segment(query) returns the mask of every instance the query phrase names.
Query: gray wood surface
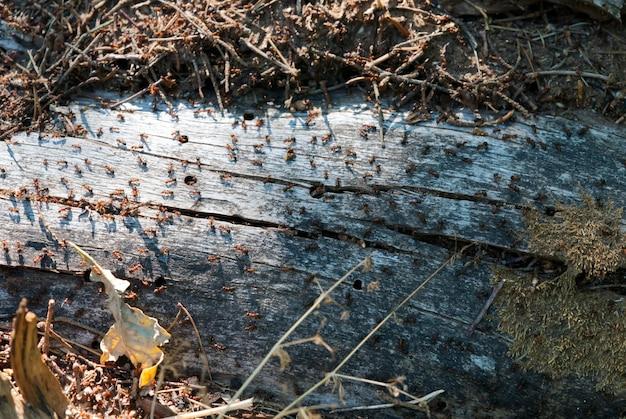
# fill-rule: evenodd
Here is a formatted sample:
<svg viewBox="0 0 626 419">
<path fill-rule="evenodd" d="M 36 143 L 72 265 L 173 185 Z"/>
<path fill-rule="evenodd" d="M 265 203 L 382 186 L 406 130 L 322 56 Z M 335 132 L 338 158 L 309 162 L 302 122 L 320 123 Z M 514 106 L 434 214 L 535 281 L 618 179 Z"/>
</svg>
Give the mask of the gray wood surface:
<svg viewBox="0 0 626 419">
<path fill-rule="evenodd" d="M 0 318 L 9 319 L 22 295 L 29 297 L 33 308 L 42 310 L 50 296 L 63 303 L 57 313 L 105 331 L 111 320 L 97 285 L 83 282 L 84 268 L 76 255 L 58 246 L 53 237 L 74 241 L 121 277 L 131 279 L 140 299 L 135 303 L 167 325 L 175 317 L 177 301 L 185 304 L 196 320 L 209 353 L 214 380 L 236 389 L 282 332 L 314 301 L 319 291 L 313 276 L 325 287 L 368 254 L 374 258 L 375 268 L 372 273 L 354 275 L 335 295 L 336 304 L 326 305 L 295 337 L 311 336 L 323 322 L 322 336 L 337 351 L 334 357 L 318 346 L 298 346 L 288 349 L 295 363 L 282 373 L 275 362 L 260 376 L 252 392 L 276 403 L 287 402 L 326 372 L 400 300 L 463 243 L 475 242 L 479 251 L 442 272 L 392 322 L 345 367 L 348 374 L 385 381 L 404 374 L 411 392 L 422 394 L 441 388 L 447 391 L 433 409 L 456 417 L 499 416 L 616 416 L 625 402 L 594 391 L 592 381 L 573 379 L 557 381 L 519 370 L 506 353 L 508 337 L 496 331 L 497 319 L 486 318 L 471 336 L 467 331 L 489 296 L 491 268 L 498 264 L 524 265 L 532 260 L 523 233 L 523 210 L 535 207 L 550 209 L 557 201 L 577 202 L 582 191 L 623 204 L 626 187 L 626 132 L 608 123 L 590 127 L 564 118 L 546 117 L 478 129 L 434 121 L 406 125 L 403 112 L 385 111 L 384 143 L 378 135 L 378 114 L 358 96 L 337 96 L 331 109 L 320 101 L 321 114 L 307 123 L 307 113 L 288 113 L 269 106 L 243 106 L 226 115 L 182 102 L 176 103 L 176 118 L 160 105 L 155 113 L 149 100 L 139 100 L 111 112 L 96 99 L 82 99 L 64 109 L 66 126 L 74 136 L 22 132 L 0 146 L 0 240 L 7 240 L 8 252 L 0 251 Z M 190 326 L 175 330 L 175 341 L 166 350 L 189 372 L 202 367 Z M 346 385 L 348 405 L 378 404 L 386 396 L 373 387 Z M 137 206 L 138 214 L 120 215 L 120 190 Z M 89 346 L 94 336 L 71 328 L 65 331 Z M 331 388 L 324 388 L 311 402 L 334 401 Z M 385 413 L 412 416 L 415 412 L 399 410 Z M 138 179 L 136 198 L 128 181 Z M 254 117 L 243 129 L 242 120 L 250 112 Z M 153 289 L 165 284 L 167 290 L 154 294 Z"/>
</svg>

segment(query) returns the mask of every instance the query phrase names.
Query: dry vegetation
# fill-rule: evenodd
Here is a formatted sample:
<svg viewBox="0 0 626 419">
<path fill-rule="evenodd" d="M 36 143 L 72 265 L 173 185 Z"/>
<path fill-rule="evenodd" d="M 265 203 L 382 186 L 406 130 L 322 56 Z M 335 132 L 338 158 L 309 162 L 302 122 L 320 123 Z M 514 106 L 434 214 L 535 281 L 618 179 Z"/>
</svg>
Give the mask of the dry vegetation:
<svg viewBox="0 0 626 419">
<path fill-rule="evenodd" d="M 600 24 L 562 7 L 554 5 L 486 18 L 459 19 L 428 2 L 351 0 L 322 2 L 256 1 L 225 1 L 220 3 L 159 1 L 84 1 L 46 2 L 14 0 L 0 4 L 0 17 L 24 44 L 22 51 L 3 52 L 0 61 L 0 133 L 25 127 L 44 128 L 52 105 L 82 90 L 106 86 L 134 93 L 149 93 L 165 101 L 183 96 L 199 100 L 216 96 L 220 106 L 227 106 L 236 98 L 251 92 L 262 97 L 264 91 L 280 91 L 287 105 L 298 107 L 307 96 L 350 86 L 365 89 L 374 100 L 383 95 L 394 97 L 397 105 L 411 106 L 415 111 L 410 120 L 426 118 L 429 111 L 462 105 L 478 112 L 488 111 L 510 116 L 512 110 L 526 116 L 533 112 L 589 108 L 622 122 L 625 91 L 626 42 L 623 27 L 614 20 Z"/>
<path fill-rule="evenodd" d="M 539 254 L 563 258 L 567 264 L 579 272 L 584 272 L 587 279 L 598 279 L 615 270 L 626 261 L 624 250 L 626 246 L 626 236 L 621 232 L 620 228 L 623 212 L 623 208 L 616 208 L 610 203 L 604 206 L 596 202 L 589 196 L 583 196 L 583 205 L 577 207 L 558 205 L 554 217 L 541 217 L 537 211 L 529 212 L 527 222 L 530 239 L 529 244 L 530 250 Z"/>
<path fill-rule="evenodd" d="M 53 330 L 53 317 L 54 300 L 50 300 L 46 321 L 38 324 L 36 315 L 28 311 L 26 300 L 22 300 L 16 314 L 10 336 L 1 332 L 0 367 L 11 367 L 8 374 L 0 373 L 0 413 L 7 412 L 7 419 L 37 419 L 52 416 L 77 418 L 92 417 L 171 417 L 192 419 L 229 412 L 229 417 L 254 418 L 266 418 L 262 405 L 251 410 L 253 399 L 239 400 L 248 386 L 273 357 L 279 358 L 281 370 L 292 362 L 286 350 L 290 346 L 312 343 L 333 351 L 318 332 L 314 337 L 287 341 L 299 326 L 310 316 L 332 302 L 331 293 L 355 273 L 371 271 L 373 261 L 368 256 L 320 294 L 316 300 L 276 342 L 257 367 L 235 393 L 226 400 L 215 394 L 207 394 L 208 387 L 191 383 L 198 379 L 184 379 L 177 382 L 167 382 L 163 379 L 168 371 L 177 374 L 175 362 L 167 361 L 162 364 L 159 376 L 143 384 L 144 375 L 157 367 L 145 367 L 132 359 L 155 349 L 153 345 L 164 343 L 144 329 L 162 328 L 155 319 L 146 317 L 140 310 L 127 306 L 127 313 L 119 317 L 114 314 L 116 321 L 107 334 L 117 334 L 116 347 L 129 357 L 135 368 L 124 362 L 111 362 L 108 351 L 106 335 L 100 343 L 102 351 L 99 364 L 77 353 L 79 349 L 95 355 L 99 353 L 61 336 Z M 446 267 L 454 262 L 472 245 L 468 245 L 446 260 L 397 304 L 352 349 L 333 369 L 281 410 L 273 410 L 271 417 L 278 418 L 296 415 L 300 418 L 319 418 L 318 410 L 350 411 L 391 408 L 401 406 L 425 413 L 430 416 L 428 402 L 445 391 L 437 390 L 420 397 L 407 393 L 403 377 L 386 382 L 343 374 L 339 371 L 372 337 Z M 351 381 L 385 388 L 394 399 L 391 403 L 342 409 L 336 404 L 301 406 L 306 397 L 323 385 L 331 383 L 339 399 L 343 402 L 345 395 L 342 381 Z M 120 294 L 127 282 L 117 278 L 74 244 L 75 249 L 93 265 L 92 280 L 103 282 L 109 297 L 109 309 L 114 313 L 120 309 Z M 171 326 L 161 331 L 169 337 L 169 333 L 178 322 L 178 315 Z M 49 341 L 53 338 L 62 345 L 52 348 Z M 37 328 L 41 329 L 42 338 L 38 346 Z M 181 310 L 193 324 L 193 320 L 186 309 Z M 177 413 L 183 409 L 194 409 L 185 413 Z M 140 316 L 144 320 L 138 320 L 132 316 Z M 16 391 L 10 392 L 10 386 L 14 386 Z M 208 402 L 219 406 L 210 407 Z"/>
<path fill-rule="evenodd" d="M 168 103 L 177 98 L 216 101 L 219 107 L 227 107 L 243 95 L 254 94 L 261 98 L 279 91 L 286 106 L 300 110 L 310 95 L 323 94 L 327 100 L 336 88 L 361 88 L 374 101 L 391 96 L 396 106 L 411 106 L 410 121 L 417 122 L 437 111 L 453 123 L 449 110 L 462 105 L 477 112 L 473 125 L 503 121 L 517 115 L 590 108 L 619 123 L 623 122 L 626 96 L 626 36 L 621 24 L 611 21 L 601 23 L 557 6 L 530 8 L 526 14 L 506 13 L 493 17 L 461 19 L 428 2 L 353 0 L 315 3 L 286 1 L 225 1 L 213 4 L 199 1 L 31 1 L 13 0 L 0 4 L 0 17 L 24 44 L 21 50 L 0 51 L 0 140 L 21 129 L 48 129 L 53 105 L 89 89 L 107 87 L 126 92 L 130 97 L 146 94 Z M 499 271 L 495 281 L 506 281 L 496 301 L 502 329 L 514 337 L 511 353 L 526 367 L 557 376 L 575 374 L 596 377 L 600 388 L 623 394 L 626 383 L 626 327 L 623 297 L 614 291 L 625 285 L 610 276 L 624 264 L 626 239 L 620 228 L 622 210 L 585 199 L 582 207 L 559 206 L 554 217 L 547 218 L 531 212 L 528 219 L 531 251 L 566 262 L 568 270 L 552 280 Z M 149 410 L 155 389 L 137 393 L 132 389 L 133 370 L 129 362 L 104 367 L 67 349 L 67 340 L 49 362 L 68 392 L 76 418 L 89 411 L 96 414 L 135 417 Z M 164 383 L 155 395 L 163 417 L 171 413 L 167 406 L 180 410 L 224 404 L 228 401 L 189 380 Z M 1 334 L 0 368 L 9 368 L 9 334 Z M 288 362 L 287 342 L 279 341 L 264 362 L 275 355 Z M 316 384 L 351 379 L 335 371 Z M 240 416 L 265 417 L 258 411 Z M 415 396 L 410 402 L 427 410 Z M 494 114 L 492 122 L 480 115 Z"/>
<path fill-rule="evenodd" d="M 533 275 L 521 275 L 511 271 L 498 270 L 493 280 L 497 283 L 505 281 L 497 303 L 501 329 L 514 337 L 510 350 L 513 356 L 525 367 L 557 377 L 576 375 L 591 377 L 596 380 L 598 389 L 609 391 L 623 396 L 626 392 L 626 308 L 622 291 L 624 286 L 623 270 L 626 260 L 626 236 L 620 229 L 622 211 L 611 204 L 601 205 L 585 195 L 581 207 L 559 205 L 553 217 L 531 213 L 527 219 L 531 249 L 547 256 L 565 260 L 568 269 L 555 278 L 545 280 Z"/>
<path fill-rule="evenodd" d="M 623 396 L 626 391 L 626 310 L 623 297 L 609 289 L 587 290 L 581 289 L 577 283 L 575 273 L 570 270 L 554 280 L 538 284 L 533 276 L 520 276 L 510 272 L 500 272 L 495 279 L 507 281 L 497 300 L 498 313 L 501 323 L 501 329 L 512 336 L 514 341 L 510 348 L 512 356 L 526 368 L 545 373 L 558 378 L 575 375 L 590 377 L 596 380 L 598 389 L 608 391 Z"/>
</svg>

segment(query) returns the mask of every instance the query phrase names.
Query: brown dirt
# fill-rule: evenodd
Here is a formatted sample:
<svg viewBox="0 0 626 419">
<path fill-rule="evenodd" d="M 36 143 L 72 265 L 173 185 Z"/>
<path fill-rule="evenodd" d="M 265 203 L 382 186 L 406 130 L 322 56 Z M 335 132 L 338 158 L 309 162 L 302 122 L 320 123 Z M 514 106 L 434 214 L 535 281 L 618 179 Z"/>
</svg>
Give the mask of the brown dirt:
<svg viewBox="0 0 626 419">
<path fill-rule="evenodd" d="M 206 2 L 134 1 L 81 2 L 73 0 L 61 3 L 12 0 L 0 7 L 0 18 L 22 33 L 32 51 L 33 60 L 24 52 L 9 52 L 0 57 L 0 134 L 14 128 L 44 128 L 50 105 L 68 98 L 82 89 L 104 87 L 124 90 L 130 94 L 143 89 L 165 101 L 184 96 L 198 101 L 218 93 L 223 107 L 250 91 L 280 91 L 288 106 L 314 93 L 327 93 L 335 86 L 359 86 L 375 97 L 374 83 L 380 94 L 396 99 L 395 103 L 414 107 L 416 121 L 432 110 L 444 111 L 462 105 L 478 112 L 505 114 L 511 109 L 522 115 L 591 109 L 617 122 L 623 121 L 626 96 L 626 33 L 622 24 L 612 21 L 600 23 L 561 6 L 531 6 L 524 15 L 510 13 L 493 16 L 487 21 L 480 17 L 453 17 L 426 1 L 416 2 L 347 0 L 326 5 L 304 2 L 298 11 L 292 1 L 228 1 L 209 7 Z M 548 70 L 556 74 L 529 74 Z"/>
<path fill-rule="evenodd" d="M 128 378 L 133 376 L 133 369 L 130 361 L 124 358 L 114 365 L 100 366 L 93 355 L 77 347 L 68 350 L 52 338 L 51 343 L 51 351 L 46 363 L 60 382 L 71 403 L 67 411 L 67 419 L 77 419 L 110 417 L 121 418 L 136 418 L 149 417 L 151 405 L 154 395 L 154 386 L 133 394 L 133 382 Z M 170 416 L 178 412 L 187 412 L 226 404 L 228 401 L 221 397 L 221 392 L 211 391 L 205 386 L 198 385 L 195 376 L 173 381 L 167 381 L 158 388 L 155 418 Z M 10 325 L 0 322 L 0 371 L 11 368 L 9 357 L 10 341 Z M 230 417 L 264 419 L 271 417 L 268 413 L 263 413 L 263 407 L 257 405 L 254 410 L 228 413 Z"/>
</svg>

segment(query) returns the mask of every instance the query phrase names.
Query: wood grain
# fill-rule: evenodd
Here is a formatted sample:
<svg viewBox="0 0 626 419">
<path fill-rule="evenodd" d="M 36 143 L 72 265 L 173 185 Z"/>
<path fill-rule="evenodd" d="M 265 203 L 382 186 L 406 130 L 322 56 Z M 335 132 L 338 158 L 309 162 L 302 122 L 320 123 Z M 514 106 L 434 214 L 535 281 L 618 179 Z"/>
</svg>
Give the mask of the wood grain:
<svg viewBox="0 0 626 419">
<path fill-rule="evenodd" d="M 321 335 L 337 351 L 334 359 L 322 347 L 298 346 L 289 349 L 295 364 L 281 373 L 276 362 L 261 375 L 253 391 L 267 400 L 283 404 L 322 376 L 396 303 L 464 243 L 477 243 L 474 254 L 444 271 L 348 365 L 346 373 L 384 381 L 405 374 L 410 390 L 419 394 L 442 388 L 447 392 L 435 409 L 459 417 L 473 417 L 487 411 L 509 416 L 588 415 L 612 416 L 623 403 L 593 390 L 593 383 L 576 379 L 557 381 L 519 370 L 506 353 L 508 338 L 496 332 L 497 319 L 487 317 L 470 337 L 466 332 L 489 296 L 492 265 L 500 264 L 524 265 L 536 257 L 527 250 L 522 212 L 535 206 L 549 212 L 556 202 L 577 202 L 583 190 L 599 198 L 623 202 L 626 185 L 626 134 L 616 126 L 602 125 L 590 127 L 562 118 L 545 117 L 479 129 L 432 121 L 408 126 L 402 112 L 385 111 L 385 143 L 379 140 L 377 115 L 360 97 L 336 96 L 334 105 L 307 121 L 307 113 L 290 114 L 270 106 L 243 106 L 223 116 L 210 107 L 178 102 L 175 118 L 159 106 L 154 113 L 149 99 L 122 105 L 123 110 L 110 112 L 95 99 L 83 99 L 61 110 L 69 117 L 62 122 L 74 135 L 18 134 L 0 150 L 0 167 L 5 170 L 0 182 L 0 239 L 7 240 L 8 251 L 0 250 L 0 264 L 6 266 L 0 285 L 0 317 L 10 316 L 21 296 L 27 296 L 44 310 L 48 297 L 65 302 L 58 313 L 105 331 L 111 321 L 95 285 L 83 282 L 80 258 L 60 246 L 56 239 L 74 241 L 119 276 L 130 279 L 139 295 L 137 305 L 166 324 L 175 317 L 177 301 L 183 303 L 192 313 L 208 349 L 214 379 L 236 388 L 285 329 L 313 302 L 319 291 L 315 278 L 325 287 L 368 254 L 374 258 L 374 272 L 355 275 L 295 338 L 311 335 L 324 323 Z M 199 371 L 201 363 L 190 327 L 174 330 L 175 341 L 169 349 L 182 369 Z M 347 385 L 349 406 L 385 399 L 375 388 Z M 310 401 L 319 403 L 336 400 L 329 387 Z M 76 339 L 89 346 L 95 336 L 69 329 Z M 138 211 L 119 215 L 133 205 Z"/>
</svg>

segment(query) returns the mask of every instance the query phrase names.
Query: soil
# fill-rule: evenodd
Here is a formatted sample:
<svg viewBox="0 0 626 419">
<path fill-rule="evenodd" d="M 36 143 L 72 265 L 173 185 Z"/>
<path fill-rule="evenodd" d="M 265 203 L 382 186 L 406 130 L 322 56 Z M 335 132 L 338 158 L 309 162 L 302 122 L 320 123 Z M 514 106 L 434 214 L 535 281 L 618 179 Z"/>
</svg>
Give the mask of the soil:
<svg viewBox="0 0 626 419">
<path fill-rule="evenodd" d="M 77 354 L 79 348 L 69 349 L 65 348 L 53 339 L 49 355 L 44 358 L 49 368 L 58 379 L 71 403 L 66 418 L 88 418 L 111 417 L 127 419 L 149 417 L 153 399 L 155 400 L 154 418 L 173 416 L 178 412 L 188 412 L 226 404 L 228 400 L 222 397 L 222 392 L 215 388 L 209 390 L 206 386 L 198 385 L 199 377 L 187 377 L 173 381 L 166 381 L 158 387 L 156 399 L 154 386 L 137 392 L 136 385 L 129 377 L 133 377 L 133 366 L 125 356 L 113 365 L 102 366 L 85 357 Z M 0 323 L 0 371 L 11 368 L 9 356 L 10 346 L 10 325 Z M 262 406 L 255 406 L 254 410 L 228 413 L 230 417 L 264 419 L 272 417 Z M 17 384 L 12 380 L 13 387 L 17 389 Z"/>
<path fill-rule="evenodd" d="M 223 108 L 250 91 L 281 91 L 286 105 L 292 106 L 313 93 L 327 93 L 337 87 L 358 86 L 374 100 L 383 96 L 394 98 L 396 104 L 415 108 L 417 121 L 435 110 L 444 112 L 462 105 L 476 112 L 478 122 L 482 113 L 506 114 L 510 109 L 523 116 L 591 110 L 618 123 L 624 121 L 626 94 L 626 34 L 623 24 L 613 20 L 599 22 L 562 6 L 536 4 L 521 12 L 507 12 L 491 16 L 452 16 L 430 1 L 414 2 L 349 0 L 327 4 L 302 2 L 301 8 L 288 1 L 233 1 L 210 6 L 201 1 L 174 3 L 166 0 L 153 2 L 123 1 L 44 3 L 13 0 L 0 5 L 0 18 L 17 33 L 16 37 L 30 51 L 8 51 L 0 56 L 0 134 L 19 129 L 44 129 L 50 116 L 50 106 L 85 90 L 101 87 L 132 93 L 145 91 L 167 102 L 178 96 L 197 100 L 216 100 Z"/>
</svg>

